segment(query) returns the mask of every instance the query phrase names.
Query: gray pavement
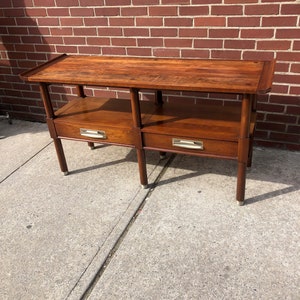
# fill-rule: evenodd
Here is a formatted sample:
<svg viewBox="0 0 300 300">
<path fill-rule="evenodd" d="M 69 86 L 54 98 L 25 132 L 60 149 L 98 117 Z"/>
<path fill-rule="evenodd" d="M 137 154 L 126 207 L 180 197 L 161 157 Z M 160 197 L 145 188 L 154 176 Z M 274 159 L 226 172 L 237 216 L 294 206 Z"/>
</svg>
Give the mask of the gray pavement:
<svg viewBox="0 0 300 300">
<path fill-rule="evenodd" d="M 92 152 L 85 143 L 67 141 L 63 142 L 71 175 L 64 176 L 60 173 L 53 144 L 50 138 L 45 124 L 17 121 L 10 125 L 4 121 L 0 121 L 0 146 L 1 154 L 0 183 L 0 299 L 269 299 L 300 299 L 300 238 L 300 180 L 299 175 L 300 153 L 273 149 L 255 148 L 252 168 L 247 171 L 246 206 L 238 207 L 234 201 L 236 182 L 236 162 L 170 154 L 161 162 L 156 152 L 147 152 L 147 166 L 151 188 L 147 190 L 140 188 L 135 151 L 130 148 L 100 145 Z"/>
</svg>

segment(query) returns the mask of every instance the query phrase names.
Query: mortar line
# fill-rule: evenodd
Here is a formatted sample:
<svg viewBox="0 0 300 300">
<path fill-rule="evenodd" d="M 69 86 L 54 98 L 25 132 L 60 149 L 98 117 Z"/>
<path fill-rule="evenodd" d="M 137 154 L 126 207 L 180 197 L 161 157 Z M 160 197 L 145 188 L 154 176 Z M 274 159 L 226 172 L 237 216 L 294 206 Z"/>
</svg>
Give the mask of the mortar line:
<svg viewBox="0 0 300 300">
<path fill-rule="evenodd" d="M 109 252 L 104 261 L 86 289 L 80 298 L 80 300 L 86 300 L 90 296 L 96 285 L 101 278 L 106 269 L 109 265 L 115 254 L 121 245 L 123 241 L 127 235 L 131 227 L 132 227 L 145 205 L 147 200 L 151 195 L 159 183 L 160 180 L 167 170 L 168 168 L 175 158 L 177 154 L 172 154 L 154 181 L 138 207 L 130 220 Z"/>
</svg>

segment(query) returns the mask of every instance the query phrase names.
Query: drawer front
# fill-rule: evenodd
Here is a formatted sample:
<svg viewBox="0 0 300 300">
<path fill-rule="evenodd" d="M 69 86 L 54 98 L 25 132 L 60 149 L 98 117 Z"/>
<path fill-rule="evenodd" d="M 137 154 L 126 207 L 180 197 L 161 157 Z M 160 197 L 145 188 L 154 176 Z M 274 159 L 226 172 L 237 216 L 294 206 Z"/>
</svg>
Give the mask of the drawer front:
<svg viewBox="0 0 300 300">
<path fill-rule="evenodd" d="M 216 140 L 212 140 L 197 138 L 193 139 L 184 137 L 165 135 L 154 134 L 148 133 L 143 133 L 143 139 L 145 148 L 159 150 L 164 150 L 166 151 L 186 154 L 190 154 L 202 156 L 214 156 L 228 158 L 237 158 L 238 149 L 237 142 L 220 141 Z"/>
<path fill-rule="evenodd" d="M 79 127 L 74 125 L 68 124 L 64 124 L 56 123 L 55 126 L 56 132 L 58 137 L 62 138 L 82 140 L 87 141 L 99 143 L 111 143 L 127 145 L 134 146 L 134 141 L 133 132 L 129 129 L 125 129 L 103 126 L 96 127 L 94 124 L 92 127 L 84 125 Z"/>
</svg>

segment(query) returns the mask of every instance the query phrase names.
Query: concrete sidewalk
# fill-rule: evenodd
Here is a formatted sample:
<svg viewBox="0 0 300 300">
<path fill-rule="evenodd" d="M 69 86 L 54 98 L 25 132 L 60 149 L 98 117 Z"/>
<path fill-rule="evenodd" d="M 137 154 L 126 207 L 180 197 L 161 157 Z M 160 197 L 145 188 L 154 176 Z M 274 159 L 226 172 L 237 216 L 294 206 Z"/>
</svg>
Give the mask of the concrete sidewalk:
<svg viewBox="0 0 300 300">
<path fill-rule="evenodd" d="M 91 152 L 85 143 L 64 141 L 64 147 L 70 171 L 70 176 L 64 176 L 60 173 L 53 144 L 50 138 L 45 124 L 16 121 L 11 125 L 0 120 L 0 136 L 6 136 L 0 143 L 1 155 L 0 184 L 0 299 L 217 299 L 300 299 L 300 238 L 300 181 L 299 177 L 300 153 L 256 148 L 254 152 L 253 166 L 247 173 L 246 206 L 238 207 L 234 201 L 236 184 L 236 162 L 178 155 L 168 155 L 166 160 L 160 161 L 158 153 L 147 151 L 147 165 L 151 190 L 140 189 L 135 151 L 129 148 L 110 146 L 99 146 Z"/>
</svg>

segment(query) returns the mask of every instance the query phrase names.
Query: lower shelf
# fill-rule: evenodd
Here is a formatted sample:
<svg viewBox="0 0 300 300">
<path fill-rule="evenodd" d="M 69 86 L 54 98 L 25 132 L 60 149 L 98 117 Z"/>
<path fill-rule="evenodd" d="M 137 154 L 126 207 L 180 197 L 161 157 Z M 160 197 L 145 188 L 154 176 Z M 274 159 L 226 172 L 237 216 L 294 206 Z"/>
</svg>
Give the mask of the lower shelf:
<svg viewBox="0 0 300 300">
<path fill-rule="evenodd" d="M 79 98 L 71 101 L 55 113 L 56 117 L 53 121 L 57 137 L 60 138 L 80 140 L 91 142 L 118 144 L 128 146 L 134 146 L 137 142 L 137 136 L 133 129 L 133 124 L 130 100 L 122 99 L 108 99 L 87 97 L 85 98 Z M 153 103 L 146 102 L 141 105 L 142 119 L 146 118 L 153 112 L 154 108 Z"/>
<path fill-rule="evenodd" d="M 147 149 L 188 154 L 236 159 L 238 155 L 238 141 L 240 129 L 241 110 L 239 106 L 226 106 L 226 107 L 211 105 L 179 104 L 164 104 L 162 107 L 158 108 L 154 114 L 146 121 L 142 130 L 143 134 L 143 146 Z M 253 134 L 255 125 L 255 113 L 252 113 L 250 128 L 251 135 Z"/>
<path fill-rule="evenodd" d="M 142 126 L 141 131 L 134 129 L 132 112 L 130 100 L 120 99 L 108 99 L 87 97 L 73 100 L 56 112 L 56 118 L 52 121 L 54 130 L 51 137 L 79 140 L 98 143 L 108 143 L 134 147 L 140 144 L 145 149 L 196 155 L 236 159 L 238 155 L 238 143 L 240 128 L 241 110 L 239 106 L 225 106 L 185 104 L 170 104 L 166 103 L 162 106 L 155 106 L 152 102 L 140 101 Z M 250 127 L 250 132 L 253 136 L 256 115 L 252 112 Z"/>
</svg>

